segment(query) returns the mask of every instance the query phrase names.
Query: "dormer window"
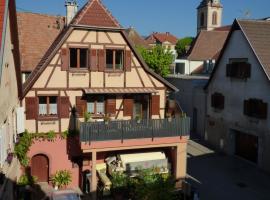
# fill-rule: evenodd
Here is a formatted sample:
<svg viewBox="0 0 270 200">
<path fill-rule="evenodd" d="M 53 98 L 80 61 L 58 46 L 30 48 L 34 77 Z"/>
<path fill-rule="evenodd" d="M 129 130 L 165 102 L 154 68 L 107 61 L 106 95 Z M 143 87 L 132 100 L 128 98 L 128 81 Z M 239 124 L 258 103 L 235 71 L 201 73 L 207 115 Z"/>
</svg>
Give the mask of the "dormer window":
<svg viewBox="0 0 270 200">
<path fill-rule="evenodd" d="M 88 49 L 84 48 L 70 48 L 70 68 L 75 69 L 85 69 L 87 68 L 88 58 Z"/>
</svg>

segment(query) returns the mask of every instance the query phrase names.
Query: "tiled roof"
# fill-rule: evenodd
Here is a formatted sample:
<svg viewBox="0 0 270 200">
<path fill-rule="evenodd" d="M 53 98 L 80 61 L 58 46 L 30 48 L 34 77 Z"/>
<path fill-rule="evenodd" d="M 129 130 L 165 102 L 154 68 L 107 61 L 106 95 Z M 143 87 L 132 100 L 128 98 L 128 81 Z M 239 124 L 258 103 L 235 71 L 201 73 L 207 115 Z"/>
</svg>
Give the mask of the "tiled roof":
<svg viewBox="0 0 270 200">
<path fill-rule="evenodd" d="M 136 46 L 141 46 L 145 48 L 149 48 L 149 46 L 146 41 L 142 38 L 134 28 L 128 28 L 126 31 L 127 34 L 129 38 L 134 44 Z"/>
<path fill-rule="evenodd" d="M 264 20 L 239 20 L 237 21 L 241 29 L 244 33 L 253 49 L 256 55 L 261 63 L 263 68 L 264 68 L 266 74 L 267 74 L 268 78 L 270 78 L 270 21 Z"/>
<path fill-rule="evenodd" d="M 166 33 L 154 33 L 147 37 L 146 40 L 148 44 L 153 44 L 157 42 L 162 43 L 167 42 L 165 41 L 172 43 L 170 44 L 176 45 L 176 44 L 178 40 L 178 38 L 170 33 L 168 32 Z"/>
<path fill-rule="evenodd" d="M 100 27 L 117 28 L 121 28 L 121 26 L 118 21 L 114 18 L 108 9 L 102 4 L 101 0 L 91 0 L 93 1 L 88 1 L 86 5 L 80 10 L 71 23 L 75 25 L 83 25 L 95 27 Z"/>
<path fill-rule="evenodd" d="M 21 60 L 21 71 L 33 71 L 36 66 L 52 43 L 64 27 L 64 17 L 56 16 L 52 16 L 41 14 L 34 13 L 18 12 L 17 15 L 20 46 Z"/>
<path fill-rule="evenodd" d="M 189 53 L 188 60 L 193 60 L 200 61 L 212 59 L 216 58 L 218 53 L 219 53 L 223 46 L 228 35 L 229 31 L 224 30 L 220 31 L 215 30 L 211 31 L 206 31 L 202 30 L 197 37 Z"/>
</svg>

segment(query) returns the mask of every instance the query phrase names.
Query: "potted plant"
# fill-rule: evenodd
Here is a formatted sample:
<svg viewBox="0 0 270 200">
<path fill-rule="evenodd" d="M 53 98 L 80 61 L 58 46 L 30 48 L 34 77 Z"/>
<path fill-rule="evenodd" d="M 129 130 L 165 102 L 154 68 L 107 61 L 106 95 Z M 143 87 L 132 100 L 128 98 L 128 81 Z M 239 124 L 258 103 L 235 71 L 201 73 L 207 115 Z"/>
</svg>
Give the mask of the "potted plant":
<svg viewBox="0 0 270 200">
<path fill-rule="evenodd" d="M 90 121 L 92 116 L 91 117 L 91 113 L 87 112 L 85 112 L 84 115 L 84 122 L 89 122 Z"/>
<path fill-rule="evenodd" d="M 135 119 L 137 123 L 141 123 L 142 118 L 140 117 L 142 116 L 138 115 L 135 117 Z"/>
<path fill-rule="evenodd" d="M 56 190 L 60 189 L 69 185 L 71 181 L 71 172 L 67 170 L 60 170 L 56 172 L 55 175 L 52 176 L 52 182 L 54 186 L 55 190 Z"/>
<path fill-rule="evenodd" d="M 111 120 L 110 116 L 109 115 L 105 115 L 104 117 L 104 121 L 107 126 Z"/>
</svg>

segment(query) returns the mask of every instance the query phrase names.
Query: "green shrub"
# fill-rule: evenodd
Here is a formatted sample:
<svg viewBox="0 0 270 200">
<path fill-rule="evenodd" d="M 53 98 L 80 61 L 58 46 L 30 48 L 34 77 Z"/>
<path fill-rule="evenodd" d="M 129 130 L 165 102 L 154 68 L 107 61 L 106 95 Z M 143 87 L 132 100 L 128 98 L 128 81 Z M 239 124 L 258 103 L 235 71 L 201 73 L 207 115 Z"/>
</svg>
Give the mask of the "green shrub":
<svg viewBox="0 0 270 200">
<path fill-rule="evenodd" d="M 48 141 L 53 141 L 56 137 L 56 133 L 55 132 L 51 130 L 51 132 L 50 130 L 47 134 L 47 137 Z"/>
<path fill-rule="evenodd" d="M 52 182 L 54 186 L 59 186 L 57 187 L 61 188 L 65 186 L 68 186 L 72 180 L 71 176 L 71 172 L 67 170 L 60 170 L 58 171 L 57 171 L 55 175 L 52 176 Z"/>
<path fill-rule="evenodd" d="M 33 176 L 23 175 L 19 178 L 18 183 L 18 185 L 23 186 L 30 185 L 34 185 L 37 181 L 37 177 Z"/>
</svg>

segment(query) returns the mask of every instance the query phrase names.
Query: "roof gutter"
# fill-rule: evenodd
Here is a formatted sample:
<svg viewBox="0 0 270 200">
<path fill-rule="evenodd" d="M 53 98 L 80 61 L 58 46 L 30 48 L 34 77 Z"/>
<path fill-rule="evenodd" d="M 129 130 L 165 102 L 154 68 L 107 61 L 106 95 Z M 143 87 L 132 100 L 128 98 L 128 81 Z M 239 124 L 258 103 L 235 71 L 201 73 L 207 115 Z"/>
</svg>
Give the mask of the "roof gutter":
<svg viewBox="0 0 270 200">
<path fill-rule="evenodd" d="M 1 42 L 0 57 L 0 84 L 1 86 L 2 70 L 4 58 L 4 49 L 5 45 L 6 31 L 6 27 L 8 19 L 8 12 L 9 4 L 9 0 L 6 0 L 4 15 L 4 20 L 2 34 Z"/>
</svg>

